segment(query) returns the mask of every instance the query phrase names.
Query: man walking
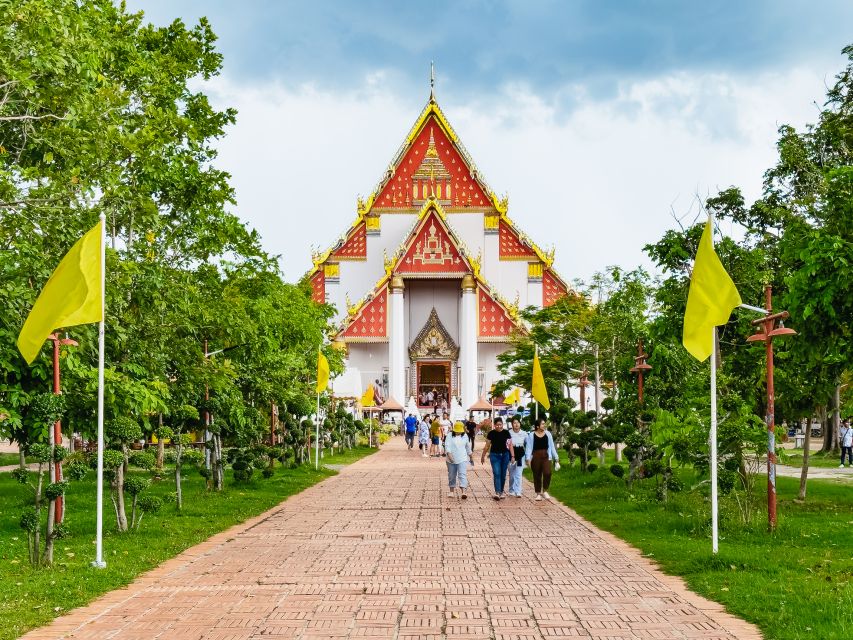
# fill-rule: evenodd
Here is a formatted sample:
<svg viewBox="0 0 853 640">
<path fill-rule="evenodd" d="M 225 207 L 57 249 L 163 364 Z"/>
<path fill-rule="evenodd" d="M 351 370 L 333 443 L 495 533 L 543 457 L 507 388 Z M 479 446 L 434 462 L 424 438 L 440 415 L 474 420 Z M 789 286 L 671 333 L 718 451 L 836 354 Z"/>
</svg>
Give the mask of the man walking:
<svg viewBox="0 0 853 640">
<path fill-rule="evenodd" d="M 411 413 L 405 418 L 405 440 L 410 450 L 413 449 L 414 441 L 418 426 L 418 419 Z"/>
<path fill-rule="evenodd" d="M 844 420 L 839 431 L 839 437 L 841 448 L 841 462 L 840 467 L 845 467 L 845 454 L 847 457 L 848 463 L 847 467 L 853 465 L 853 427 L 851 427 L 849 420 Z"/>
</svg>

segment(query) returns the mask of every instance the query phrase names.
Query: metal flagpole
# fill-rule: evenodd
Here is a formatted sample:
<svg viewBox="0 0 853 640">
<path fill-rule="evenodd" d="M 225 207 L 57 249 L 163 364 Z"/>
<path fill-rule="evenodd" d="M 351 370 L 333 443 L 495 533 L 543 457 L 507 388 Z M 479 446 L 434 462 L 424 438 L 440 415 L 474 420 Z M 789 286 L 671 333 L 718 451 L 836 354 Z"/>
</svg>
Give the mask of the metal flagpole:
<svg viewBox="0 0 853 640">
<path fill-rule="evenodd" d="M 716 387 L 716 366 L 717 362 L 716 349 L 717 327 L 712 328 L 712 348 L 710 364 L 711 368 L 710 387 L 711 397 L 710 401 L 711 415 L 710 427 L 711 471 L 711 500 L 712 522 L 712 551 L 715 555 L 718 551 L 718 492 L 717 469 L 717 410 Z"/>
<path fill-rule="evenodd" d="M 319 470 L 319 440 L 320 428 L 319 430 L 320 422 L 320 391 L 317 394 L 317 405 L 316 424 L 315 447 L 315 468 Z"/>
<path fill-rule="evenodd" d="M 99 217 L 101 226 L 100 266 L 101 290 L 101 308 L 102 318 L 99 323 L 98 332 L 99 347 L 98 364 L 97 419 L 97 438 L 98 442 L 97 457 L 96 538 L 96 558 L 91 565 L 98 568 L 105 568 L 106 564 L 103 558 L 103 464 L 104 442 L 104 362 L 105 340 L 105 261 L 106 223 L 105 215 L 102 211 Z"/>
</svg>

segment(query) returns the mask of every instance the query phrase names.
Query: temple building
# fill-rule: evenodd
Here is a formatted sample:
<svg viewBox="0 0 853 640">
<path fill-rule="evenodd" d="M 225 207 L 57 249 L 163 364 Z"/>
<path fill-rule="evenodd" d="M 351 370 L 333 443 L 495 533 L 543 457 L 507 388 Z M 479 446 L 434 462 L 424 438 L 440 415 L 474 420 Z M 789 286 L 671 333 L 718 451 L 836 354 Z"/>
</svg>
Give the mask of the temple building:
<svg viewBox="0 0 853 640">
<path fill-rule="evenodd" d="M 570 290 L 553 268 L 554 252 L 544 253 L 508 216 L 507 198 L 498 198 L 483 178 L 432 95 L 370 197 L 358 199 L 356 219 L 330 248 L 313 256 L 313 266 L 308 276 L 315 301 L 333 304 L 338 311 L 336 345 L 345 349 L 347 369 L 343 377 L 353 389 L 340 395 L 356 395 L 377 381 L 383 396 L 405 405 L 413 399 L 421 406 L 443 400 L 467 410 L 499 378 L 497 356 L 508 348 L 511 332 L 525 330 L 519 316 L 519 308 L 549 306 Z"/>
</svg>

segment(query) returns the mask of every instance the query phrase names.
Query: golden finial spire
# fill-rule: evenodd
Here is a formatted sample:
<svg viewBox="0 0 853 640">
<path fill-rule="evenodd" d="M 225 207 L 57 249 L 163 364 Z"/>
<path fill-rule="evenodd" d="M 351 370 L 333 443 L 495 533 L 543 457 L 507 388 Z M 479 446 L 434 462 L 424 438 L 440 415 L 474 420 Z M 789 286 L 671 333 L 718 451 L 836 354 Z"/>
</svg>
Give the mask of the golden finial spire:
<svg viewBox="0 0 853 640">
<path fill-rule="evenodd" d="M 435 82 L 434 63 L 435 62 L 431 61 L 430 70 L 430 101 L 434 101 L 434 88 Z"/>
</svg>

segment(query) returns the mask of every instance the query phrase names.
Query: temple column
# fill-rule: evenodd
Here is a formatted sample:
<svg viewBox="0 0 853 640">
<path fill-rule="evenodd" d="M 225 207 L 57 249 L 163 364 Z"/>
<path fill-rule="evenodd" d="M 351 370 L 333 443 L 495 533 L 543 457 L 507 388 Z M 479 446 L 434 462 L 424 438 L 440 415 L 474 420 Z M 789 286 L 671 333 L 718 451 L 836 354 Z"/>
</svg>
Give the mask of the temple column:
<svg viewBox="0 0 853 640">
<path fill-rule="evenodd" d="M 389 394 L 400 403 L 405 406 L 408 399 L 405 395 L 406 388 L 405 381 L 405 354 L 404 289 L 403 278 L 399 276 L 393 276 L 389 286 L 390 296 L 389 306 L 390 320 L 389 353 Z"/>
<path fill-rule="evenodd" d="M 460 400 L 462 407 L 466 410 L 477 401 L 477 357 L 477 301 L 476 284 L 472 275 L 466 274 L 462 280 L 462 290 L 460 308 L 460 348 L 459 365 L 461 370 L 460 379 L 461 396 Z"/>
</svg>

